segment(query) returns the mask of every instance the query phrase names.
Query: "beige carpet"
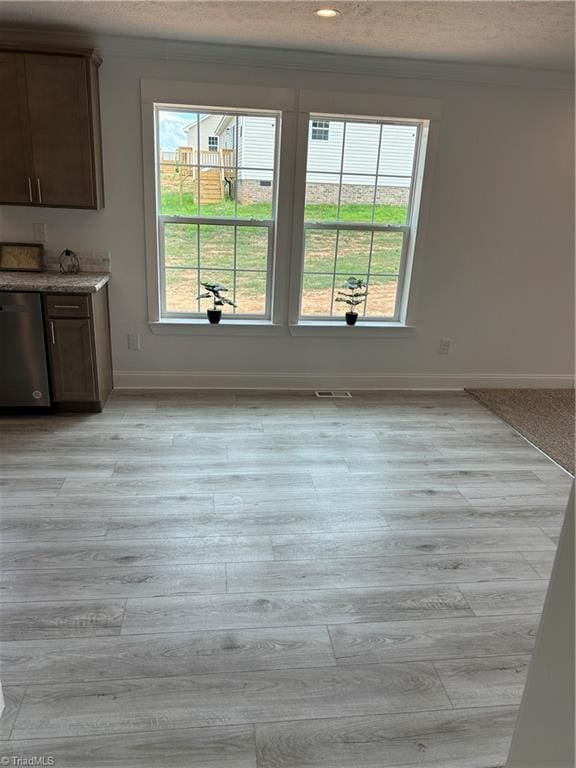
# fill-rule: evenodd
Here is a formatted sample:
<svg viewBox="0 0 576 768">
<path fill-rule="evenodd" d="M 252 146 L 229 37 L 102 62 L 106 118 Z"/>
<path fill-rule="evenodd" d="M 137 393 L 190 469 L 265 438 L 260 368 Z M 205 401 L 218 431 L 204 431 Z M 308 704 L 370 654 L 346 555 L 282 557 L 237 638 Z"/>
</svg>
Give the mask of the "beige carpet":
<svg viewBox="0 0 576 768">
<path fill-rule="evenodd" d="M 575 456 L 575 389 L 471 389 L 467 391 L 487 407 L 516 429 L 530 441 L 571 473 L 574 474 Z"/>
</svg>

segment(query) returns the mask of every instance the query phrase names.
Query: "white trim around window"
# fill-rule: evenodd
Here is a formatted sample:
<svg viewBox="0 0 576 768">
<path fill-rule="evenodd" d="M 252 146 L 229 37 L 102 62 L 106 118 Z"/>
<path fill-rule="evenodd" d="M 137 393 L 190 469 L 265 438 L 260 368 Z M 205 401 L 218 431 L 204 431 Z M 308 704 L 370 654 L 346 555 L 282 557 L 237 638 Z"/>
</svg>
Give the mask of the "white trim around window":
<svg viewBox="0 0 576 768">
<path fill-rule="evenodd" d="M 285 315 L 285 298 L 282 289 L 286 279 L 284 266 L 289 260 L 291 225 L 291 196 L 287 195 L 286 186 L 290 189 L 294 163 L 295 143 L 293 120 L 295 105 L 295 92 L 285 89 L 238 87 L 221 84 L 147 80 L 141 80 L 145 223 L 147 270 L 148 320 L 155 332 L 164 323 L 167 330 L 187 328 L 192 332 L 200 326 L 205 327 L 206 321 L 200 318 L 174 318 L 162 313 L 162 290 L 160 222 L 157 212 L 158 181 L 156 163 L 155 104 L 169 105 L 174 108 L 191 106 L 243 112 L 275 111 L 281 113 L 281 137 L 276 165 L 278 178 L 284 179 L 283 188 L 278 190 L 276 199 L 277 211 L 274 231 L 273 258 L 270 264 L 268 282 L 270 289 L 268 317 L 255 321 L 251 318 L 232 320 L 228 318 L 212 332 L 222 334 L 232 327 L 253 334 L 255 322 L 268 327 L 282 325 Z"/>
<path fill-rule="evenodd" d="M 192 210 L 181 210 L 171 215 L 162 212 L 159 201 L 163 200 L 162 181 L 159 174 L 162 168 L 161 131 L 161 118 L 184 109 L 155 103 L 156 165 L 156 206 L 160 295 L 160 315 L 163 320 L 204 321 L 207 316 L 193 296 L 185 300 L 191 303 L 183 310 L 170 305 L 169 277 L 178 275 L 182 286 L 182 279 L 196 281 L 198 294 L 202 293 L 202 276 L 211 275 L 208 279 L 222 282 L 228 286 L 227 298 L 233 301 L 233 309 L 226 315 L 226 321 L 271 321 L 273 270 L 275 252 L 277 208 L 278 156 L 281 113 L 270 110 L 264 113 L 255 111 L 243 112 L 228 108 L 224 111 L 206 110 L 204 117 L 232 118 L 235 136 L 244 118 L 261 118 L 267 123 L 272 119 L 274 127 L 271 163 L 268 168 L 239 167 L 238 142 L 235 140 L 228 170 L 222 164 L 226 162 L 223 156 L 197 148 L 201 146 L 201 122 L 199 113 L 193 106 L 188 113 L 196 118 L 193 134 L 195 145 L 188 150 L 198 160 L 187 166 L 180 166 L 178 175 L 182 184 L 181 175 L 186 167 L 196 175 L 189 188 L 193 195 L 193 206 L 190 198 L 185 202 Z M 202 193 L 201 177 L 205 171 L 226 177 L 227 172 L 237 183 L 240 178 L 239 172 L 256 170 L 272 176 L 268 216 L 258 219 L 239 217 L 238 194 L 228 200 L 224 195 L 220 202 L 216 202 L 216 210 L 206 214 L 214 203 Z M 261 312 L 236 314 L 237 278 L 249 276 L 265 279 L 264 305 Z M 244 239 L 240 232 L 249 235 L 259 231 L 266 234 L 266 262 L 265 269 L 258 263 L 252 268 L 238 267 L 239 243 Z M 227 266 L 206 266 L 204 252 L 209 230 L 212 237 L 218 230 L 229 235 L 232 262 Z M 169 264 L 167 230 L 187 232 L 185 243 L 195 252 L 195 265 L 181 263 L 182 256 L 177 256 L 178 264 Z M 231 210 L 220 211 L 220 206 L 228 204 Z M 180 186 L 180 205 L 185 206 Z M 221 193 L 224 185 L 220 177 Z M 194 303 L 197 311 L 190 310 Z M 243 252 L 249 250 L 244 243 Z"/>
<path fill-rule="evenodd" d="M 149 322 L 152 332 L 166 334 L 199 333 L 203 335 L 247 335 L 276 334 L 288 331 L 294 336 L 353 337 L 402 337 L 414 333 L 419 262 L 424 258 L 425 228 L 430 203 L 433 162 L 437 142 L 441 105 L 438 100 L 379 94 L 297 90 L 267 87 L 173 81 L 141 80 L 144 192 Z M 209 326 L 203 318 L 163 316 L 161 308 L 161 284 L 157 206 L 157 174 L 155 160 L 154 104 L 238 111 L 274 111 L 280 114 L 280 136 L 277 175 L 276 219 L 269 278 L 271 289 L 269 314 L 263 319 L 226 317 L 219 326 Z M 396 231 L 410 231 L 410 236 L 404 238 L 402 269 L 405 274 L 396 316 L 385 321 L 362 318 L 362 322 L 352 328 L 345 326 L 341 318 L 300 318 L 300 299 L 304 256 L 306 165 L 310 128 L 310 116 L 348 116 L 352 119 L 411 121 L 417 123 L 420 132 L 411 193 L 410 220 L 404 227 L 391 227 Z"/>
<path fill-rule="evenodd" d="M 322 199 L 326 194 L 332 199 L 337 188 L 336 216 L 329 220 L 317 220 L 305 217 L 302 239 L 302 267 L 300 273 L 298 324 L 310 322 L 341 322 L 342 311 L 335 313 L 335 300 L 340 301 L 341 284 L 348 279 L 338 266 L 340 245 L 344 241 L 353 242 L 361 262 L 363 244 L 365 260 L 364 274 L 355 274 L 367 284 L 367 297 L 357 310 L 363 325 L 405 324 L 408 298 L 406 288 L 410 281 L 413 250 L 418 221 L 418 201 L 414 181 L 424 160 L 428 133 L 428 121 L 363 118 L 330 115 L 330 119 L 340 126 L 341 134 L 336 161 L 337 171 L 329 174 L 318 173 L 312 146 L 307 153 L 307 192 L 320 185 Z M 382 138 L 384 129 L 404 131 L 404 144 L 408 138 L 408 153 L 404 160 L 404 176 L 386 180 L 393 185 L 395 194 L 401 193 L 404 204 L 392 205 L 400 219 L 395 223 L 380 222 L 376 218 L 379 190 L 388 188 L 379 186 L 379 181 L 385 179 L 382 158 L 387 152 Z M 331 285 L 328 313 L 319 317 L 309 313 L 304 305 L 305 290 L 303 286 L 305 278 L 328 281 Z M 349 143 L 353 154 L 363 149 L 354 146 L 353 132 L 359 129 L 365 139 L 371 137 L 372 161 L 370 171 L 362 173 L 350 173 L 345 164 L 346 149 Z M 314 240 L 333 241 L 334 258 L 330 257 L 329 268 L 325 258 L 319 261 L 323 264 L 321 271 L 306 269 L 308 244 Z M 355 195 L 360 197 L 364 219 L 348 220 L 340 215 L 342 208 L 349 216 L 349 208 L 342 197 L 350 182 Z M 387 241 L 387 248 L 396 243 L 397 261 L 387 269 L 373 269 L 378 243 L 382 248 Z M 395 287 L 384 300 L 385 290 L 380 291 L 381 302 L 392 306 L 388 312 L 378 314 L 372 310 L 372 284 L 382 281 L 382 290 L 387 284 Z M 318 178 L 330 182 L 324 185 L 313 182 Z M 310 115 L 310 126 L 314 125 L 317 115 Z"/>
</svg>

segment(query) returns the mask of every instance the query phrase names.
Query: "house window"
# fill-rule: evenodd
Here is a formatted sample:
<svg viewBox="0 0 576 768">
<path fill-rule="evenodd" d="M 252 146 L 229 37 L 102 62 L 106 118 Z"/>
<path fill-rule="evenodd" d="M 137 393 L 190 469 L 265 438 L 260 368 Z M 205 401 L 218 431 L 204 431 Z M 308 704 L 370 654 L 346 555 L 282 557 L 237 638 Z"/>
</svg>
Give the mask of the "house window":
<svg viewBox="0 0 576 768">
<path fill-rule="evenodd" d="M 414 192 L 415 169 L 423 139 L 426 121 L 371 120 L 351 117 L 331 118 L 329 146 L 320 150 L 314 142 L 309 143 L 307 156 L 303 256 L 299 317 L 303 319 L 341 320 L 347 308 L 345 284 L 351 276 L 361 280 L 368 286 L 365 301 L 355 307 L 363 321 L 400 322 L 404 318 L 417 212 Z M 328 122 L 320 116 L 309 119 L 312 139 L 317 126 L 327 126 Z"/>
<path fill-rule="evenodd" d="M 276 216 L 276 164 L 279 130 L 279 113 L 250 111 L 248 137 L 252 132 L 254 137 L 239 150 L 235 139 L 231 147 L 216 153 L 218 138 L 214 131 L 229 129 L 236 138 L 242 113 L 236 111 L 155 104 L 154 108 L 156 124 L 156 201 L 160 302 L 160 319 L 203 318 L 211 302 L 198 298 L 204 291 L 201 283 L 218 283 L 228 288 L 225 294 L 236 306 L 224 306 L 225 313 L 248 319 L 270 319 Z M 186 163 L 169 162 L 165 153 L 187 141 Z M 260 180 L 269 181 L 269 187 L 261 188 Z M 180 134 L 186 124 L 186 134 Z"/>
<path fill-rule="evenodd" d="M 217 136 L 208 136 L 208 149 L 211 151 L 218 151 L 219 145 L 219 137 Z"/>
<path fill-rule="evenodd" d="M 316 120 L 311 120 L 311 129 L 310 131 L 311 139 L 317 141 L 329 141 L 329 128 L 330 124 L 328 121 Z"/>
</svg>

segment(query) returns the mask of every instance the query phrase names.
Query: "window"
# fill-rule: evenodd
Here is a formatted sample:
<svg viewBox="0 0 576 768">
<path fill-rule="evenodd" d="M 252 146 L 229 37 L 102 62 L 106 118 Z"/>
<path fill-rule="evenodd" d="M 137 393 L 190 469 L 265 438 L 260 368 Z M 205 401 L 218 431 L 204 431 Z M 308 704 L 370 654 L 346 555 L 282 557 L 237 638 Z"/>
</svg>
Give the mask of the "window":
<svg viewBox="0 0 576 768">
<path fill-rule="evenodd" d="M 279 112 L 242 112 L 236 111 L 155 104 L 156 146 L 156 201 L 160 302 L 160 319 L 204 317 L 210 302 L 199 300 L 203 282 L 215 282 L 227 286 L 226 296 L 237 306 L 225 308 L 227 312 L 241 318 L 268 319 L 271 315 L 271 291 L 276 215 L 277 158 L 279 141 Z M 228 146 L 220 148 L 215 130 L 228 132 Z M 238 142 L 240 120 L 245 124 L 244 141 Z M 170 154 L 177 150 L 176 160 Z"/>
<path fill-rule="evenodd" d="M 412 275 L 419 260 L 425 258 L 425 234 L 418 221 L 425 220 L 431 197 L 431 177 L 425 163 L 437 146 L 442 107 L 441 100 L 382 93 L 299 90 L 247 84 L 142 80 L 141 85 L 143 132 L 148 314 L 152 332 L 205 335 L 215 332 L 205 320 L 210 300 L 200 299 L 203 283 L 221 283 L 236 307 L 226 306 L 217 335 L 282 335 L 331 337 L 351 334 L 344 318 L 347 305 L 336 301 L 351 276 L 368 284 L 366 302 L 359 305 L 355 337 L 408 336 L 416 321 Z"/>
<path fill-rule="evenodd" d="M 328 145 L 321 146 L 309 141 L 306 172 L 304 247 L 299 316 L 303 319 L 341 320 L 344 305 L 336 301 L 345 283 L 352 275 L 368 284 L 366 301 L 356 310 L 365 321 L 398 322 L 402 319 L 403 302 L 409 269 L 408 256 L 416 218 L 413 193 L 416 163 L 424 122 L 383 120 L 330 116 L 329 124 L 325 117 L 311 115 L 310 134 L 330 124 L 331 137 Z"/>
<path fill-rule="evenodd" d="M 311 125 L 310 135 L 312 140 L 319 141 L 329 141 L 329 130 L 330 124 L 328 121 L 312 120 Z"/>
</svg>

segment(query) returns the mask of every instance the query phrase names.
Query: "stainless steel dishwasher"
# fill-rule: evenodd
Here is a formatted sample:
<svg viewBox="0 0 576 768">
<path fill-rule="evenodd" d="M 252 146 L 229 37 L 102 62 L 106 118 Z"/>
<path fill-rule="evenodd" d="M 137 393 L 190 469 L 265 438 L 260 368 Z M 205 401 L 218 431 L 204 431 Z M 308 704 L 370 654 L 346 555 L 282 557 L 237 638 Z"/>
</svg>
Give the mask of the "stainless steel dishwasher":
<svg viewBox="0 0 576 768">
<path fill-rule="evenodd" d="M 0 292 L 0 407 L 15 407 L 30 408 L 50 406 L 50 397 L 41 298 L 40 293 L 14 292 Z"/>
</svg>

